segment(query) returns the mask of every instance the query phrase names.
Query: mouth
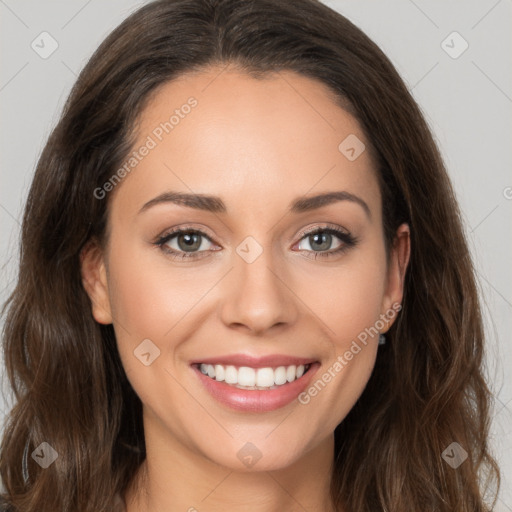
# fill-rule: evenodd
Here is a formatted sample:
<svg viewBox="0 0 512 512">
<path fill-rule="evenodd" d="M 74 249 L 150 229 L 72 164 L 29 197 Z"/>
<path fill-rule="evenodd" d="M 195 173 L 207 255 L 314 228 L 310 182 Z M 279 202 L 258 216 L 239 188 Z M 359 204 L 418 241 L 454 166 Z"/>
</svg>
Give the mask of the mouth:
<svg viewBox="0 0 512 512">
<path fill-rule="evenodd" d="M 276 410 L 293 403 L 310 383 L 321 366 L 319 361 L 285 356 L 271 356 L 259 358 L 238 355 L 236 356 L 192 362 L 190 365 L 206 392 L 221 405 L 243 413 L 263 413 Z"/>
<path fill-rule="evenodd" d="M 276 389 L 298 380 L 310 370 L 313 363 L 294 365 L 271 367 L 262 367 L 256 368 L 248 366 L 240 366 L 217 364 L 196 363 L 192 365 L 204 375 L 217 382 L 223 382 L 228 385 L 235 388 L 245 390 L 254 390 L 263 391 Z"/>
</svg>

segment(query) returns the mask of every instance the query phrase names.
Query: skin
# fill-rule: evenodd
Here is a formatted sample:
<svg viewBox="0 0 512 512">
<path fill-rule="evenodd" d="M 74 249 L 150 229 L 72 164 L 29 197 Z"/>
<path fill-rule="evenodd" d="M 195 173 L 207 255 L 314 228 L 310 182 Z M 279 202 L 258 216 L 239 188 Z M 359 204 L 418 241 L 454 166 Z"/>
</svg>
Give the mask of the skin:
<svg viewBox="0 0 512 512">
<path fill-rule="evenodd" d="M 213 67 L 164 84 L 151 99 L 141 115 L 136 148 L 140 147 L 153 130 L 192 95 L 199 102 L 109 195 L 109 238 L 104 247 L 92 243 L 83 253 L 82 273 L 85 286 L 91 298 L 93 315 L 97 322 L 114 325 L 121 359 L 132 386 L 142 400 L 147 458 L 125 496 L 128 512 L 189 510 L 232 511 L 332 510 L 329 487 L 334 448 L 334 430 L 352 408 L 370 378 L 378 350 L 377 337 L 373 338 L 307 405 L 295 401 L 278 410 L 262 413 L 245 413 L 226 408 L 208 394 L 190 367 L 191 360 L 235 353 L 262 355 L 277 353 L 313 358 L 321 362 L 318 379 L 363 331 L 374 325 L 380 316 L 402 300 L 404 276 L 410 254 L 408 225 L 400 226 L 387 263 L 383 236 L 381 196 L 368 142 L 355 118 L 335 104 L 329 91 L 322 83 L 288 71 L 258 81 L 235 69 Z M 206 232 L 198 259 L 174 260 L 153 242 L 170 227 L 196 228 Z M 227 206 L 226 213 L 214 213 L 163 202 L 139 212 L 144 204 L 168 190 L 219 196 Z M 360 197 L 369 207 L 369 216 L 358 203 L 344 199 L 307 212 L 286 212 L 292 200 L 342 189 Z M 314 257 L 344 245 L 334 234 L 326 249 L 319 248 L 302 230 L 325 226 L 326 222 L 352 233 L 358 243 L 329 258 Z M 352 162 L 337 147 L 349 134 L 355 134 L 368 148 Z M 252 236 L 264 251 L 253 263 L 247 263 L 235 250 L 247 236 Z M 133 353 L 143 339 L 151 339 L 161 354 L 147 367 Z M 243 466 L 236 454 L 248 441 L 257 446 L 262 458 L 250 468 Z M 185 252 L 175 236 L 170 247 Z M 396 318 L 396 314 L 380 331 L 385 333 Z"/>
</svg>

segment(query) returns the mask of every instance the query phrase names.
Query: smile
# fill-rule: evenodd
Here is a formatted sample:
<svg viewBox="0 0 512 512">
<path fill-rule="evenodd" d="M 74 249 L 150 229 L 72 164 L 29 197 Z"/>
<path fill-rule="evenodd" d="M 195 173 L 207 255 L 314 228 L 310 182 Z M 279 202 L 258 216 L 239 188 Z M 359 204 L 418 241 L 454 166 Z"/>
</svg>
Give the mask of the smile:
<svg viewBox="0 0 512 512">
<path fill-rule="evenodd" d="M 214 380 L 225 383 L 238 389 L 253 390 L 265 390 L 276 389 L 279 387 L 295 381 L 303 376 L 310 368 L 312 364 L 281 366 L 273 368 L 272 367 L 254 368 L 246 366 L 237 367 L 232 365 L 210 364 L 201 363 L 197 365 L 202 374 L 207 376 Z"/>
<path fill-rule="evenodd" d="M 270 356 L 257 358 L 240 355 L 205 360 L 192 362 L 191 367 L 199 380 L 204 390 L 220 405 L 239 412 L 250 413 L 260 413 L 269 412 L 284 407 L 297 401 L 298 395 L 306 389 L 321 365 L 313 359 L 307 359 L 284 356 Z"/>
</svg>

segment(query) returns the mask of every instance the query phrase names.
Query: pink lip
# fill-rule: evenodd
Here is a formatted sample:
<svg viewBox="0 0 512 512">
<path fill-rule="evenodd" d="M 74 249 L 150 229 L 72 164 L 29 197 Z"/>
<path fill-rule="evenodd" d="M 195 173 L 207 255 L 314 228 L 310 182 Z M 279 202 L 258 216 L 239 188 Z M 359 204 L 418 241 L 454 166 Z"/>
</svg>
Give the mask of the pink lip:
<svg viewBox="0 0 512 512">
<path fill-rule="evenodd" d="M 280 366 L 303 365 L 315 363 L 315 359 L 309 359 L 277 354 L 259 357 L 255 357 L 247 354 L 234 354 L 232 355 L 228 355 L 195 360 L 190 363 L 192 365 L 196 365 L 201 363 L 215 365 L 215 364 L 230 365 L 237 367 L 246 366 L 253 368 L 258 368 L 271 367 L 276 368 Z"/>
<path fill-rule="evenodd" d="M 245 412 L 268 412 L 278 409 L 287 405 L 297 398 L 299 394 L 303 392 L 309 384 L 320 366 L 320 362 L 314 362 L 305 374 L 291 383 L 287 383 L 275 389 L 265 390 L 246 390 L 237 388 L 227 384 L 222 381 L 217 381 L 202 373 L 196 362 L 192 367 L 195 372 L 206 389 L 214 398 L 222 404 L 234 410 Z M 274 366 L 274 364 L 267 363 L 256 367 Z M 287 357 L 287 363 L 281 366 L 286 366 L 291 359 Z M 220 365 L 220 359 L 214 360 Z M 278 363 L 277 366 L 282 365 Z"/>
</svg>

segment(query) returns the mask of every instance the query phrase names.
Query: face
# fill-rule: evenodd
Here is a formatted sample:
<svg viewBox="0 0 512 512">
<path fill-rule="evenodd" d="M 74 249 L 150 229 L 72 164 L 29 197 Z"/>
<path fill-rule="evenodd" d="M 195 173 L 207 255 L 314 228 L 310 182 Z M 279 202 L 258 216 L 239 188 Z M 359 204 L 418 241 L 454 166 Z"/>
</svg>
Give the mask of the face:
<svg viewBox="0 0 512 512">
<path fill-rule="evenodd" d="M 402 298 L 402 281 L 409 254 L 407 225 L 400 228 L 388 262 L 385 250 L 379 186 L 368 142 L 356 119 L 335 104 L 324 84 L 288 71 L 258 81 L 235 70 L 212 69 L 184 76 L 161 87 L 142 112 L 133 162 L 128 158 L 123 179 L 105 199 L 109 201 L 109 238 L 104 248 L 92 247 L 84 253 L 82 271 L 97 322 L 114 325 L 121 359 L 131 384 L 144 404 L 145 434 L 155 442 L 237 470 L 250 470 L 247 456 L 260 457 L 255 468 L 265 470 L 289 467 L 328 439 L 356 402 L 371 375 L 378 349 L 378 332 L 388 331 Z"/>
</svg>

